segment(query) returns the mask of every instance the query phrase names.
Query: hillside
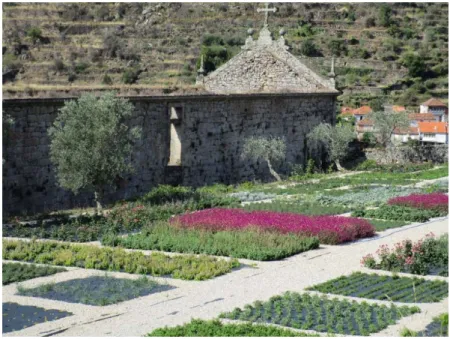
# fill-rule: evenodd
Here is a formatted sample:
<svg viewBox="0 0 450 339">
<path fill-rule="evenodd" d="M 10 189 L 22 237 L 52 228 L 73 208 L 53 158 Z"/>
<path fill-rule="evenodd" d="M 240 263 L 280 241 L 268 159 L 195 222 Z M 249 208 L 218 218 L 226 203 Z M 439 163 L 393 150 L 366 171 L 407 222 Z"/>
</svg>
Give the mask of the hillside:
<svg viewBox="0 0 450 339">
<path fill-rule="evenodd" d="M 4 78 L 3 93 L 5 97 L 49 96 L 73 95 L 80 91 L 112 89 L 131 95 L 195 91 L 194 85 L 198 61 L 201 53 L 205 54 L 208 69 L 213 69 L 237 53 L 245 39 L 249 27 L 257 32 L 263 23 L 263 16 L 255 10 L 264 4 L 247 3 L 64 3 L 3 3 L 3 70 Z M 287 31 L 285 37 L 293 54 L 304 59 L 305 63 L 324 75 L 329 71 L 331 55 L 336 54 L 337 85 L 344 92 L 340 99 L 344 105 L 373 104 L 383 101 L 412 106 L 432 96 L 447 99 L 448 87 L 448 5 L 444 3 L 417 3 L 373 4 L 277 3 L 278 12 L 269 15 L 269 26 L 276 37 L 281 27 Z"/>
</svg>

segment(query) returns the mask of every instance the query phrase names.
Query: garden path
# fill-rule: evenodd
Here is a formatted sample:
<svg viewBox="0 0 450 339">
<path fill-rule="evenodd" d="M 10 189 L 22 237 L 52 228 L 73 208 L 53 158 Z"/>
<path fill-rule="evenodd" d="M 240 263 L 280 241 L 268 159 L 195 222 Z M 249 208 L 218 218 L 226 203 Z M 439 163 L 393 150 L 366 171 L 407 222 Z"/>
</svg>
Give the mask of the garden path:
<svg viewBox="0 0 450 339">
<path fill-rule="evenodd" d="M 3 287 L 3 302 L 16 302 L 23 305 L 31 305 L 68 311 L 75 315 L 53 321 L 40 324 L 19 331 L 6 334 L 10 336 L 141 336 L 156 328 L 182 324 L 189 321 L 193 318 L 210 319 L 217 317 L 221 312 L 230 311 L 236 307 L 242 307 L 257 300 L 267 300 L 272 296 L 288 291 L 300 292 L 307 287 L 355 271 L 374 272 L 360 267 L 360 260 L 363 255 L 375 252 L 382 243 L 391 245 L 406 238 L 417 240 L 432 232 L 438 236 L 448 232 L 448 218 L 439 218 L 423 224 L 415 224 L 382 232 L 376 237 L 344 245 L 330 246 L 322 246 L 318 249 L 293 256 L 284 260 L 269 262 L 258 262 L 257 267 L 247 265 L 231 273 L 206 281 L 183 281 L 175 279 L 155 278 L 156 281 L 172 285 L 175 289 L 108 306 L 90 306 L 15 295 L 17 283 Z M 448 298 L 439 303 L 419 304 L 422 312 L 402 319 L 396 324 L 374 335 L 379 336 L 398 336 L 401 329 L 406 326 L 413 330 L 423 330 L 435 315 L 448 311 Z M 74 268 L 54 276 L 37 278 L 21 283 L 25 287 L 32 287 L 45 282 L 56 282 L 95 275 L 105 275 L 100 271 Z M 135 278 L 139 275 L 108 272 L 108 276 Z M 430 279 L 449 279 L 440 277 L 426 277 Z M 376 303 L 390 303 L 381 301 L 369 301 Z"/>
</svg>

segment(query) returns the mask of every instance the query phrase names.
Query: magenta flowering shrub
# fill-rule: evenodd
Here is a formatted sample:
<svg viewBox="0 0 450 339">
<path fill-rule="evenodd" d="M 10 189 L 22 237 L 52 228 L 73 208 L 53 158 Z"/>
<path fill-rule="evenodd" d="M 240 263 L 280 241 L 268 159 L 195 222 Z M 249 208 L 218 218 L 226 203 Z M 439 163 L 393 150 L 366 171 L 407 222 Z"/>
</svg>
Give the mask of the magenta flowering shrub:
<svg viewBox="0 0 450 339">
<path fill-rule="evenodd" d="M 291 213 L 286 213 L 266 211 L 254 211 L 250 212 L 239 209 L 213 208 L 173 217 L 170 222 L 181 227 L 201 228 L 218 231 L 221 230 L 232 230 L 254 228 L 285 233 L 294 233 L 306 236 L 317 236 L 321 243 L 330 244 L 335 244 L 373 236 L 375 232 L 374 227 L 367 221 L 363 219 L 335 216 L 308 216 Z"/>
<path fill-rule="evenodd" d="M 388 201 L 388 205 L 395 205 L 425 209 L 434 209 L 442 211 L 448 211 L 448 196 L 443 193 L 431 193 L 429 194 L 414 194 L 407 196 L 393 198 Z"/>
</svg>

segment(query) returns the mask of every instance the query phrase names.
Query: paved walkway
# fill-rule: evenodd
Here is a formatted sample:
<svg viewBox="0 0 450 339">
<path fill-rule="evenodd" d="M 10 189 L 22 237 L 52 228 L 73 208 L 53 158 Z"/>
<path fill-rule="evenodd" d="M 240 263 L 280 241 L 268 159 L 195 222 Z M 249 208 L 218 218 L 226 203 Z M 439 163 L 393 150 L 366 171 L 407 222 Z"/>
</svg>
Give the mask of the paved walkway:
<svg viewBox="0 0 450 339">
<path fill-rule="evenodd" d="M 233 272 L 211 280 L 199 282 L 160 278 L 154 278 L 158 281 L 177 287 L 168 291 L 131 300 L 116 305 L 104 306 L 90 306 L 15 295 L 18 283 L 3 287 L 3 302 L 16 302 L 23 305 L 31 305 L 73 312 L 74 315 L 54 321 L 40 324 L 19 331 L 5 334 L 10 336 L 142 336 L 154 329 L 167 325 L 172 326 L 189 322 L 192 318 L 211 319 L 216 317 L 221 313 L 257 300 L 264 301 L 275 295 L 288 291 L 301 292 L 305 287 L 356 271 L 372 271 L 361 268 L 360 260 L 363 255 L 375 252 L 381 244 L 393 244 L 407 238 L 417 240 L 432 232 L 438 236 L 448 232 L 448 218 L 443 218 L 423 224 L 416 224 L 382 232 L 377 237 L 339 246 L 322 246 L 318 249 L 300 254 L 281 261 L 265 262 L 258 262 L 257 267 L 247 265 Z M 422 313 L 401 319 L 399 323 L 389 327 L 375 336 L 398 336 L 401 329 L 405 326 L 413 330 L 423 330 L 435 315 L 448 311 L 448 298 L 439 303 L 419 304 Z M 105 275 L 103 271 L 74 268 L 54 276 L 37 278 L 21 283 L 25 287 L 31 287 L 47 282 L 56 282 L 94 275 Z M 108 272 L 108 276 L 138 278 L 138 275 Z M 438 277 L 426 277 L 430 279 L 449 279 Z M 380 270 L 379 274 L 389 274 Z"/>
</svg>

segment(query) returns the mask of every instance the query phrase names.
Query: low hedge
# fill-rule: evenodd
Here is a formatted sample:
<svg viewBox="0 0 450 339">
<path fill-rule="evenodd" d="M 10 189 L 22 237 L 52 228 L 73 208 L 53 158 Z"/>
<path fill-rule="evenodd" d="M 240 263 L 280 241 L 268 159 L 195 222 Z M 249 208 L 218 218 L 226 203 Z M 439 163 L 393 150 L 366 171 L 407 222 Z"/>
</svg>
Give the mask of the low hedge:
<svg viewBox="0 0 450 339">
<path fill-rule="evenodd" d="M 219 231 L 215 232 L 201 229 L 185 229 L 173 226 L 166 223 L 158 223 L 144 229 L 141 233 L 124 237 L 113 236 L 104 238 L 102 244 L 109 246 L 121 246 L 127 248 L 173 252 L 204 254 L 226 256 L 256 260 L 277 260 L 319 247 L 319 240 L 315 237 L 305 237 L 292 234 L 281 234 L 274 232 L 255 230 Z"/>
<path fill-rule="evenodd" d="M 66 269 L 57 267 L 40 266 L 28 264 L 12 263 L 3 263 L 2 268 L 2 284 L 5 285 L 17 282 L 19 282 L 39 277 L 47 276 L 66 271 Z"/>
<path fill-rule="evenodd" d="M 391 205 L 381 205 L 379 209 L 361 210 L 355 210 L 352 214 L 353 217 L 373 218 L 376 219 L 403 221 L 418 222 L 425 222 L 432 218 L 439 217 L 447 215 L 447 211 L 417 209 L 415 208 L 401 206 Z"/>
<path fill-rule="evenodd" d="M 171 328 L 167 327 L 157 329 L 146 335 L 149 337 L 301 337 L 316 336 L 318 335 L 309 334 L 302 332 L 293 331 L 272 326 L 257 324 L 246 323 L 240 324 L 223 324 L 218 320 L 205 321 L 197 319 L 194 319 L 189 323 Z"/>
<path fill-rule="evenodd" d="M 156 276 L 166 276 L 187 280 L 206 280 L 229 272 L 240 265 L 238 261 L 234 259 L 229 261 L 205 256 L 195 256 L 191 255 L 181 256 L 168 256 L 161 253 L 154 253 L 145 256 L 142 252 L 127 252 L 122 249 L 101 248 L 87 245 L 71 245 L 48 241 L 44 242 L 33 241 L 29 242 L 3 240 L 3 259 L 14 260 L 63 266 L 69 266 L 112 271 L 123 271 L 128 273 L 149 274 Z"/>
</svg>

